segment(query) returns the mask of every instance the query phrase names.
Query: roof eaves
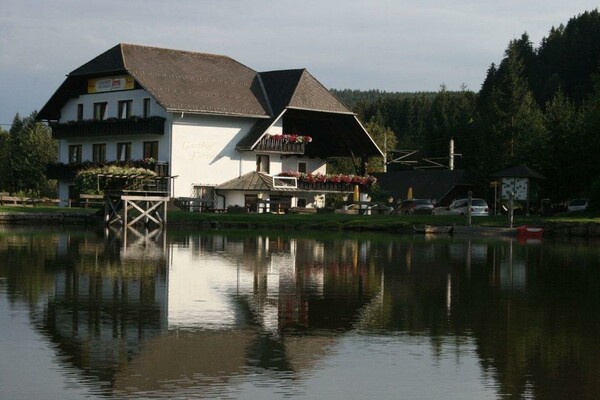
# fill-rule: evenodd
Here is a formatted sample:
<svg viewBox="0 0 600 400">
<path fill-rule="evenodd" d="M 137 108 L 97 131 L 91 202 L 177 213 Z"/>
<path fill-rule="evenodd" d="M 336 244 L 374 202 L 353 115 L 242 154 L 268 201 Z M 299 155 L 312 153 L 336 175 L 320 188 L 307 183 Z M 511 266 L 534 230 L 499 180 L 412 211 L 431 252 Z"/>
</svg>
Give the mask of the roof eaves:
<svg viewBox="0 0 600 400">
<path fill-rule="evenodd" d="M 354 118 L 364 132 L 369 138 L 372 143 L 379 152 L 382 157 L 385 157 L 384 153 L 383 153 L 379 147 L 368 132 L 362 124 L 356 115 L 357 114 L 353 114 Z"/>
<path fill-rule="evenodd" d="M 307 108 L 303 107 L 291 106 L 287 106 L 284 108 L 289 109 L 300 110 L 307 111 L 318 112 L 334 114 L 349 115 L 356 116 L 355 112 L 350 111 L 346 112 L 340 111 L 336 111 L 317 109 Z"/>
<path fill-rule="evenodd" d="M 281 119 L 286 110 L 284 109 L 279 115 L 278 117 L 274 119 L 272 123 L 268 126 L 260 136 L 250 147 L 251 150 L 255 150 L 254 149 L 258 144 L 262 138 L 263 138 L 266 133 L 277 121 Z"/>
<path fill-rule="evenodd" d="M 200 114 L 209 115 L 224 116 L 246 118 L 253 118 L 268 119 L 272 117 L 262 114 L 261 115 L 248 113 L 249 114 L 222 111 L 200 110 L 191 109 L 187 109 L 172 107 L 164 107 L 167 112 L 178 113 Z"/>
</svg>

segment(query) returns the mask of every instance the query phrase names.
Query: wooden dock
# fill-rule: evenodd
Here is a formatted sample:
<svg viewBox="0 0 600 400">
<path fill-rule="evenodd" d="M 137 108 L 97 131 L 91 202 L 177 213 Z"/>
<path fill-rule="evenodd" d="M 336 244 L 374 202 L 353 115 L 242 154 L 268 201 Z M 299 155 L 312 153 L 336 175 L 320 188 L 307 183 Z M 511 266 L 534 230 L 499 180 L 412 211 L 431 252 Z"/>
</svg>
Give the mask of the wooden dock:
<svg viewBox="0 0 600 400">
<path fill-rule="evenodd" d="M 167 221 L 167 207 L 169 199 L 168 192 L 128 191 L 106 193 L 104 197 L 104 218 L 105 224 L 111 226 L 116 225 L 120 225 L 124 227 L 131 227 L 137 225 L 142 225 L 146 226 L 154 224 L 161 227 L 166 225 Z"/>
</svg>

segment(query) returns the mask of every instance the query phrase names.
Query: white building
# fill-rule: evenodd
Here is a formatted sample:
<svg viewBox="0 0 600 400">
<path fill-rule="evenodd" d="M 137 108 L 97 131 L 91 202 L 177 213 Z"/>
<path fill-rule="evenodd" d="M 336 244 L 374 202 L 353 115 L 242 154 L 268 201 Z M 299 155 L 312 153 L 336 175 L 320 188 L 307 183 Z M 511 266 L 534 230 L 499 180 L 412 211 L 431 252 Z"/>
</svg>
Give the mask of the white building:
<svg viewBox="0 0 600 400">
<path fill-rule="evenodd" d="M 73 179 L 76 171 L 91 163 L 158 161 L 159 173 L 176 177 L 167 189 L 171 197 L 189 197 L 207 199 L 214 208 L 255 205 L 259 197 L 293 206 L 310 204 L 317 193 L 326 191 L 299 187 L 294 179 L 282 180 L 273 177 L 284 171 L 314 174 L 326 174 L 326 158 L 351 156 L 360 159 L 371 156 L 382 156 L 381 152 L 353 113 L 339 101 L 305 69 L 257 72 L 226 56 L 123 44 L 119 44 L 71 72 L 40 112 L 38 118 L 49 122 L 59 145 L 59 164 L 49 167 L 49 176 L 59 180 L 59 199 L 75 198 Z M 298 136 L 312 138 L 311 143 L 299 143 Z"/>
</svg>

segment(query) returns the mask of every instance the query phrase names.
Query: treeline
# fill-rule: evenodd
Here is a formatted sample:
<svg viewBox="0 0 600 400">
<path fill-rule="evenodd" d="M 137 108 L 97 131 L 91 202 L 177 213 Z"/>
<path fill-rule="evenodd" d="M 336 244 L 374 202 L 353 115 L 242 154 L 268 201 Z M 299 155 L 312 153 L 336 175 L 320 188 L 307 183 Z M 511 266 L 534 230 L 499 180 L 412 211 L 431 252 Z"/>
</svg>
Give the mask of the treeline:
<svg viewBox="0 0 600 400">
<path fill-rule="evenodd" d="M 47 180 L 45 174 L 47 164 L 57 161 L 57 143 L 52 139 L 50 128 L 44 123 L 37 121 L 35 112 L 27 117 L 21 117 L 18 113 L 14 118 L 11 127 L 8 131 L 0 129 L 0 173 L 0 191 L 15 195 L 19 194 L 38 197 L 56 197 L 56 182 Z"/>
<path fill-rule="evenodd" d="M 600 187 L 600 67 L 600 14 L 597 9 L 572 18 L 567 24 L 552 29 L 536 49 L 525 32 L 519 39 L 510 41 L 500 63 L 491 65 L 479 92 L 466 91 L 448 92 L 444 86 L 436 94 L 418 93 L 411 96 L 404 93 L 369 91 L 361 98 L 359 91 L 342 90 L 333 92 L 347 104 L 352 104 L 355 111 L 365 121 L 376 120 L 390 128 L 396 136 L 399 149 L 419 149 L 419 158 L 448 156 L 449 139 L 454 137 L 456 152 L 463 155 L 455 160 L 457 167 L 468 169 L 477 177 L 482 188 L 487 186 L 489 174 L 504 168 L 524 163 L 546 176 L 542 195 L 558 201 L 589 194 L 593 187 Z M 400 168 L 391 164 L 389 169 Z"/>
</svg>

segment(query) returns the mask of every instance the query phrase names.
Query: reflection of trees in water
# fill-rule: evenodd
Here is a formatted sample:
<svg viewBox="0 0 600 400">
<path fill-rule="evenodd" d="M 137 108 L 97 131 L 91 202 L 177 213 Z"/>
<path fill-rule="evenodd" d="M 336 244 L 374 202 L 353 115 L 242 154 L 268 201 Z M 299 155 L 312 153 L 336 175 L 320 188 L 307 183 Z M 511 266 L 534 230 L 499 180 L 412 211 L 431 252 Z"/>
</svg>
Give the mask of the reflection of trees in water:
<svg viewBox="0 0 600 400">
<path fill-rule="evenodd" d="M 493 375 L 499 386 L 499 393 L 519 397 L 527 395 L 556 398 L 594 398 L 600 389 L 599 349 L 597 336 L 600 332 L 599 302 L 600 256 L 588 247 L 573 251 L 567 246 L 520 245 L 512 241 L 456 240 L 444 246 L 437 243 L 433 252 L 428 243 L 419 241 L 396 244 L 387 260 L 382 307 L 368 316 L 370 328 L 395 331 L 428 336 L 435 354 L 447 337 L 475 337 L 482 370 Z"/>
<path fill-rule="evenodd" d="M 161 333 L 165 326 L 166 316 L 165 311 L 166 259 L 164 255 L 157 258 L 147 251 L 123 253 L 124 246 L 113 238 L 105 240 L 100 232 L 79 232 L 33 236 L 29 233 L 23 238 L 12 236 L 10 240 L 20 241 L 29 245 L 8 246 L 6 252 L 8 281 L 15 285 L 15 293 L 23 293 L 23 288 L 30 288 L 34 296 L 27 296 L 26 300 L 32 308 L 32 321 L 52 342 L 56 343 L 62 359 L 85 373 L 99 380 L 99 385 L 110 386 L 116 369 L 124 367 L 140 347 L 143 340 Z"/>
</svg>

